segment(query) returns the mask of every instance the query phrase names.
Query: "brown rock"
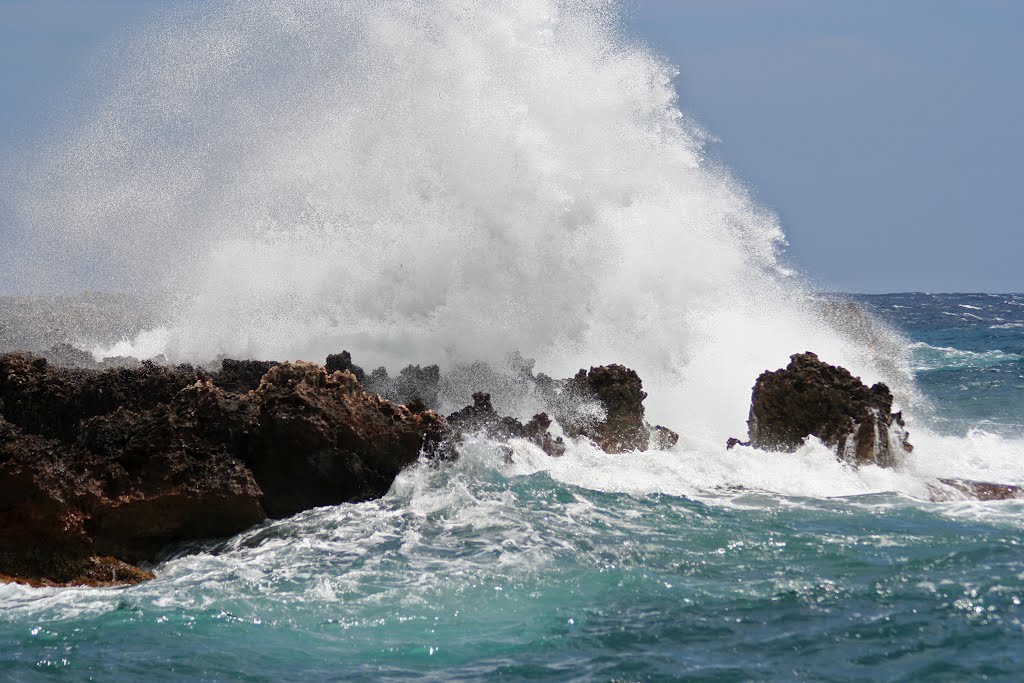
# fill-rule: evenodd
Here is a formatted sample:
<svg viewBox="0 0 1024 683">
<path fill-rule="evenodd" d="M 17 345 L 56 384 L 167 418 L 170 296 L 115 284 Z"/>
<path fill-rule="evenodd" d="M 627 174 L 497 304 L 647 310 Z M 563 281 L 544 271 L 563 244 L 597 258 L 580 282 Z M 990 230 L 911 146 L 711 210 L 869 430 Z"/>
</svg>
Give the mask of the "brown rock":
<svg viewBox="0 0 1024 683">
<path fill-rule="evenodd" d="M 431 410 L 414 412 L 364 391 L 349 372 L 330 374 L 310 363 L 272 365 L 256 391 L 231 393 L 190 368 L 167 369 L 148 364 L 139 368 L 100 371 L 52 369 L 43 358 L 16 354 L 0 356 L 0 575 L 41 584 L 105 583 L 140 580 L 149 575 L 125 563 L 147 560 L 168 543 L 232 535 L 261 521 L 266 515 L 283 516 L 318 506 L 383 496 L 402 467 L 416 461 L 425 443 L 436 446 L 443 433 L 443 420 Z M 239 392 L 261 368 L 251 362 L 229 362 L 217 379 Z"/>
<path fill-rule="evenodd" d="M 591 439 L 603 450 L 609 453 L 620 453 L 633 450 L 645 451 L 648 447 L 651 439 L 651 428 L 645 423 L 643 401 L 647 395 L 642 389 L 642 382 L 636 372 L 621 365 L 612 364 L 608 366 L 592 367 L 589 372 L 581 369 L 566 385 L 563 393 L 573 401 L 596 400 L 604 409 L 604 417 L 581 417 L 579 413 L 566 416 L 560 421 L 570 435 L 576 437 L 583 436 Z"/>
<path fill-rule="evenodd" d="M 351 372 L 361 384 L 365 385 L 366 381 L 366 376 L 364 371 L 361 367 L 354 364 L 350 352 L 343 351 L 339 354 L 332 354 L 327 356 L 325 365 L 325 369 L 328 374 L 335 372 Z"/>
<path fill-rule="evenodd" d="M 489 394 L 478 392 L 473 395 L 474 404 L 454 413 L 447 418 L 448 430 L 447 440 L 451 444 L 457 444 L 465 435 L 473 433 L 482 433 L 490 438 L 503 440 L 518 438 L 532 442 L 554 458 L 564 454 L 565 446 L 562 438 L 552 436 L 548 430 L 552 423 L 551 418 L 545 413 L 535 414 L 530 421 L 524 424 L 511 417 L 501 417 L 493 408 Z M 506 460 L 512 462 L 512 453 L 510 448 L 506 453 Z"/>
<path fill-rule="evenodd" d="M 890 435 L 902 445 L 901 450 L 910 450 L 901 414 L 891 413 L 893 396 L 885 384 L 879 383 L 869 388 L 845 369 L 822 362 L 811 352 L 793 355 L 787 368 L 759 375 L 754 387 L 748 425 L 749 441 L 755 448 L 778 451 L 795 451 L 810 434 L 818 437 L 827 445 L 835 449 L 840 457 L 858 464 L 894 465 L 897 456 L 890 444 Z"/>
<path fill-rule="evenodd" d="M 86 369 L 54 368 L 43 358 L 25 354 L 16 353 L 0 355 L 0 410 L 7 420 L 30 433 L 70 441 L 74 440 L 83 421 L 95 416 L 109 413 L 121 407 L 132 410 L 145 410 L 170 401 L 180 390 L 196 381 L 199 377 L 192 368 L 173 369 L 146 362 L 135 368 L 113 369 L 101 372 Z"/>
<path fill-rule="evenodd" d="M 96 564 L 88 558 L 110 555 L 133 562 L 151 558 L 162 546 L 178 541 L 225 536 L 240 532 L 265 518 L 260 502 L 262 492 L 247 468 L 231 452 L 231 429 L 220 423 L 215 429 L 204 422 L 213 412 L 198 395 L 206 392 L 224 396 L 207 382 L 181 392 L 174 402 L 139 414 L 122 408 L 108 415 L 96 416 L 85 423 L 75 444 L 24 433 L 6 422 L 0 429 L 0 573 L 55 583 L 96 582 Z"/>
<path fill-rule="evenodd" d="M 224 358 L 221 362 L 221 371 L 212 377 L 215 384 L 229 392 L 242 393 L 254 390 L 259 386 L 260 381 L 269 369 L 279 363 L 273 361 L 239 360 Z"/>
<path fill-rule="evenodd" d="M 363 390 L 355 376 L 347 372 L 328 373 L 316 364 L 299 362 L 276 366 L 267 373 L 254 395 L 259 411 L 259 430 L 245 458 L 263 489 L 266 509 L 272 517 L 286 516 L 311 507 L 380 497 L 387 492 L 400 470 L 417 460 L 426 441 L 443 432 L 443 419 L 433 411 L 414 413 L 404 406 L 395 404 Z"/>
</svg>

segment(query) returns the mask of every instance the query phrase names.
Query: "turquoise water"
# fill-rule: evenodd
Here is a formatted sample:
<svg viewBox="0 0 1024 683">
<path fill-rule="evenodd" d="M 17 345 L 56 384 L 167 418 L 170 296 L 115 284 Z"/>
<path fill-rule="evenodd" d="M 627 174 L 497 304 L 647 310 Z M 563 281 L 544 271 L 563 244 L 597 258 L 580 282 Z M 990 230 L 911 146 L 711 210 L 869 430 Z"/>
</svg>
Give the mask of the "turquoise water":
<svg viewBox="0 0 1024 683">
<path fill-rule="evenodd" d="M 259 527 L 226 542 L 173 550 L 156 568 L 157 580 L 128 589 L 37 589 L 0 585 L 0 678 L 7 680 L 549 680 L 649 681 L 664 680 L 1019 680 L 1024 657 L 1024 550 L 1021 546 L 1024 501 L 931 503 L 924 500 L 923 477 L 946 466 L 1022 482 L 1020 400 L 1022 328 L 992 326 L 1024 321 L 1024 305 L 1001 323 L 944 315 L 968 299 L 895 295 L 864 299 L 882 311 L 909 304 L 914 314 L 894 317 L 913 340 L 919 384 L 932 401 L 943 433 L 921 432 L 918 451 L 900 472 L 850 470 L 813 445 L 793 455 L 688 450 L 608 456 L 581 446 L 556 462 L 523 445 L 509 466 L 492 443 L 474 441 L 454 468 L 417 467 L 403 475 L 385 500 L 320 509 Z M 990 432 L 968 422 L 986 414 L 997 427 Z"/>
</svg>

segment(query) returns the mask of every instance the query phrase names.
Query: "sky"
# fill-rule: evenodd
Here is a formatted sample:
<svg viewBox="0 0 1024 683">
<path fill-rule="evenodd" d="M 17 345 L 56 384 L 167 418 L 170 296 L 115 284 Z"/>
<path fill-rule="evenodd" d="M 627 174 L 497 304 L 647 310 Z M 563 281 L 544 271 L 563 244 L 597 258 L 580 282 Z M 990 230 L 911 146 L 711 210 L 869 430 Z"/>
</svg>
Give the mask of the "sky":
<svg viewBox="0 0 1024 683">
<path fill-rule="evenodd" d="M 628 28 L 678 67 L 680 106 L 717 138 L 710 152 L 744 181 L 760 202 L 777 212 L 789 240 L 788 259 L 824 290 L 867 292 L 916 291 L 1024 291 L 1024 210 L 1024 3 L 1013 0 L 860 0 L 851 3 L 816 0 L 625 0 Z M 112 57 L 117 42 L 140 30 L 162 8 L 199 0 L 0 0 L 0 166 L 11 166 L 16 156 L 63 125 L 95 66 Z M 11 230 L 9 208 L 0 194 L 0 249 Z"/>
</svg>

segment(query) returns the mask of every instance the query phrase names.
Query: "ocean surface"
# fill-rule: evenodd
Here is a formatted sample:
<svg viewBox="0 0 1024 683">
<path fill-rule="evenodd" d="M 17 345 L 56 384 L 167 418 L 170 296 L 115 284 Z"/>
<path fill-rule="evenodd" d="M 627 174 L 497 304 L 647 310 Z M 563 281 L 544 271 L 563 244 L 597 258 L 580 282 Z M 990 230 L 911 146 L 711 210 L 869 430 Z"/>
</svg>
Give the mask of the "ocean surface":
<svg viewBox="0 0 1024 683">
<path fill-rule="evenodd" d="M 917 448 L 898 472 L 848 468 L 814 443 L 794 455 L 681 444 L 669 451 L 610 456 L 578 443 L 561 459 L 550 459 L 527 444 L 517 444 L 514 464 L 506 464 L 494 443 L 471 442 L 458 463 L 449 467 L 416 466 L 403 474 L 383 500 L 318 509 L 266 524 L 224 542 L 174 549 L 155 568 L 157 580 L 125 589 L 39 589 L 0 584 L 0 680 L 136 680 L 342 681 L 417 680 L 740 681 L 744 680 L 903 681 L 1020 680 L 1024 659 L 1024 501 L 928 503 L 924 482 L 929 476 L 952 474 L 1008 483 L 1024 483 L 1024 295 L 956 294 L 895 294 L 853 297 L 905 334 L 916 381 L 928 409 L 911 411 L 909 427 Z"/>
</svg>

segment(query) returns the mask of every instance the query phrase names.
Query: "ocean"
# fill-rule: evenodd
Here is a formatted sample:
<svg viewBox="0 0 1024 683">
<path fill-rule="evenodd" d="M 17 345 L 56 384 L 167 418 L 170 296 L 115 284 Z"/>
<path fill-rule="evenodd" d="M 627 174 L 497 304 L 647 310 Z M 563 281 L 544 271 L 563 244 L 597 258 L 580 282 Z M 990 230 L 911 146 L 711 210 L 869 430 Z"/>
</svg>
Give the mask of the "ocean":
<svg viewBox="0 0 1024 683">
<path fill-rule="evenodd" d="M 86 79 L 76 117 L 28 152 L 5 187 L 21 227 L 3 253 L 2 291 L 35 295 L 0 298 L 0 348 L 46 349 L 61 341 L 93 354 L 200 364 L 231 358 L 319 361 L 345 348 L 364 369 L 438 363 L 444 413 L 466 406 L 473 391 L 490 389 L 496 410 L 523 420 L 536 412 L 536 396 L 508 379 L 509 359 L 559 379 L 591 366 L 621 362 L 645 381 L 647 418 L 680 433 L 672 450 L 610 455 L 576 441 L 556 460 L 519 441 L 509 463 L 500 445 L 481 438 L 464 443 L 457 463 L 407 468 L 381 500 L 312 510 L 224 539 L 169 549 L 153 566 L 157 579 L 129 588 L 53 589 L 0 584 L 0 679 L 309 681 L 1020 680 L 1023 661 L 1024 500 L 930 502 L 929 483 L 941 476 L 1024 485 L 1024 294 L 949 294 L 823 295 L 787 259 L 781 222 L 708 150 L 714 139 L 689 116 L 675 89 L 676 68 L 624 29 L 628 6 L 604 0 L 318 2 L 220 0 L 166 9 Z M 754 379 L 803 350 L 891 388 L 916 448 L 894 469 L 852 468 L 814 440 L 790 455 L 724 446 L 728 437 L 744 437 Z"/>
<path fill-rule="evenodd" d="M 6 680 L 347 680 L 574 680 L 637 681 L 680 680 L 1019 680 L 1024 592 L 1023 501 L 929 503 L 920 483 L 931 474 L 952 474 L 1007 483 L 1024 483 L 1024 295 L 956 294 L 896 294 L 853 297 L 900 329 L 908 339 L 916 379 L 932 417 L 909 422 L 916 449 L 899 472 L 842 466 L 820 445 L 789 454 L 677 446 L 671 451 L 608 455 L 581 444 L 554 460 L 521 443 L 510 465 L 489 441 L 472 442 L 452 467 L 417 466 L 403 474 L 383 500 L 318 509 L 266 524 L 226 541 L 169 550 L 153 581 L 125 589 L 40 589 L 0 584 L 0 676 Z"/>
</svg>

